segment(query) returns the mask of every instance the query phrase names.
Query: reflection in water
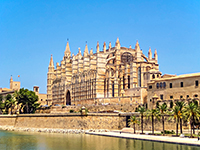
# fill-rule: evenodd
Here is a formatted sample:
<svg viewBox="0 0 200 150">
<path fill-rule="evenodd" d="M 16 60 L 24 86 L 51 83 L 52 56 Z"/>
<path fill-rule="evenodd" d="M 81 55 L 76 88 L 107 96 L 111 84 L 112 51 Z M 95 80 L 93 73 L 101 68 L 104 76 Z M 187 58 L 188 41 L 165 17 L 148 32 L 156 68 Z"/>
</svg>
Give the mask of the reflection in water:
<svg viewBox="0 0 200 150">
<path fill-rule="evenodd" d="M 117 138 L 100 136 L 87 135 L 75 134 L 62 134 L 40 133 L 34 133 L 14 132 L 0 131 L 0 149 L 17 150 L 15 149 L 26 150 L 55 150 L 53 149 L 60 150 L 66 150 L 64 149 L 73 150 L 87 150 L 89 149 L 94 150 L 92 149 L 99 150 L 195 150 L 199 149 L 198 147 L 172 144 L 163 143 L 146 141 Z"/>
</svg>

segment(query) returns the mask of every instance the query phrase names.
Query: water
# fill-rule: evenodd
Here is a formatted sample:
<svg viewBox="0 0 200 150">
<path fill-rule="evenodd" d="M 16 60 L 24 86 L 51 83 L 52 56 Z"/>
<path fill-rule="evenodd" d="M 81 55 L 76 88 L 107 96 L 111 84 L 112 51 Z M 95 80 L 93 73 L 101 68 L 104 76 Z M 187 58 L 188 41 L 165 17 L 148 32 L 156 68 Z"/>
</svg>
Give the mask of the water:
<svg viewBox="0 0 200 150">
<path fill-rule="evenodd" d="M 108 150 L 199 150 L 200 148 L 195 146 L 178 145 L 174 144 L 163 143 L 146 141 L 126 139 L 109 137 L 99 136 L 80 134 L 62 134 L 44 133 L 16 132 L 0 131 L 0 150 L 55 150 Z"/>
</svg>

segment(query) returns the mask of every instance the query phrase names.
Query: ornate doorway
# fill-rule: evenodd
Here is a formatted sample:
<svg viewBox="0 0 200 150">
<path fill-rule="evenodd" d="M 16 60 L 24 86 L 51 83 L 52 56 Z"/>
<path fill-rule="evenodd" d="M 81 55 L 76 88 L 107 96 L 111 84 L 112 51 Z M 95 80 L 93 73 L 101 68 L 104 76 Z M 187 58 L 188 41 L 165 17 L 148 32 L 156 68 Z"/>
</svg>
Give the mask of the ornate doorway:
<svg viewBox="0 0 200 150">
<path fill-rule="evenodd" d="M 66 96 L 66 105 L 71 105 L 71 101 L 70 92 L 68 89 Z"/>
</svg>

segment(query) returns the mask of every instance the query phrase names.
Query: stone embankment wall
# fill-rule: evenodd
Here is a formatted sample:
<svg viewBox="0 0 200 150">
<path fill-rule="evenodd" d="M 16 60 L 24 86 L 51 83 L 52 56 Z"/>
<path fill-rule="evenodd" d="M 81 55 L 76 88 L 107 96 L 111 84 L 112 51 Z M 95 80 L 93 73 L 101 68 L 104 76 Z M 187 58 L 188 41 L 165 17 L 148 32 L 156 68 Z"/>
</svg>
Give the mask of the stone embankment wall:
<svg viewBox="0 0 200 150">
<path fill-rule="evenodd" d="M 116 129 L 114 130 L 121 129 L 127 127 L 128 120 L 132 114 L 133 113 L 120 113 L 122 114 L 116 113 L 88 113 L 88 115 L 87 116 L 83 116 L 79 113 L 68 113 L 64 114 L 28 114 L 12 115 L 14 116 L 8 115 L 0 115 L 0 126 L 12 126 L 22 128 L 20 127 L 33 128 L 51 128 L 72 129 L 109 129 L 111 130 Z M 168 120 L 168 116 L 166 116 L 165 119 L 165 129 L 168 130 L 175 130 L 176 126 L 175 122 L 174 121 L 170 121 Z M 151 130 L 151 119 L 146 119 L 144 116 L 144 130 Z M 162 130 L 162 123 L 156 119 L 155 120 L 155 130 L 160 131 Z M 141 130 L 141 125 L 136 125 L 136 130 Z M 134 114 L 140 118 L 140 116 L 136 113 Z"/>
</svg>

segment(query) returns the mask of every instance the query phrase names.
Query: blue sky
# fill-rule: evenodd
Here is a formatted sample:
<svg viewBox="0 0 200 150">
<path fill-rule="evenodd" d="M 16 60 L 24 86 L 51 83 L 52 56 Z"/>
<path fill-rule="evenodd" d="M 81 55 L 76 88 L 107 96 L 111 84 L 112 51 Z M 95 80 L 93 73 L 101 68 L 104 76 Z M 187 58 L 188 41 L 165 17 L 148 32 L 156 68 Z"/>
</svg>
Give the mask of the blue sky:
<svg viewBox="0 0 200 150">
<path fill-rule="evenodd" d="M 41 93 L 46 93 L 46 87 L 47 71 L 51 54 L 53 55 L 54 63 L 60 62 L 63 57 L 67 39 L 69 38 L 70 49 L 72 53 L 77 54 L 79 46 L 83 54 L 86 41 L 87 41 L 89 49 L 95 49 L 97 41 L 99 41 L 101 50 L 103 47 L 103 42 L 114 44 L 118 36 L 122 47 L 127 47 L 131 44 L 133 48 L 138 40 L 144 54 L 147 55 L 150 46 L 152 50 L 157 49 L 158 53 L 158 60 L 160 67 L 160 71 L 164 74 L 180 74 L 200 72 L 199 58 L 200 54 L 200 0 L 166 0 L 144 0 L 140 1 L 136 0 L 126 0 L 120 1 L 116 0 L 102 1 L 62 0 L 53 1 L 49 0 L 23 0 L 11 0 L 0 0 L 0 71 L 0 87 L 9 87 L 9 79 L 12 74 L 13 79 L 21 81 L 21 86 L 30 89 L 35 85 L 39 85 Z M 20 74 L 20 78 L 16 77 Z"/>
</svg>

